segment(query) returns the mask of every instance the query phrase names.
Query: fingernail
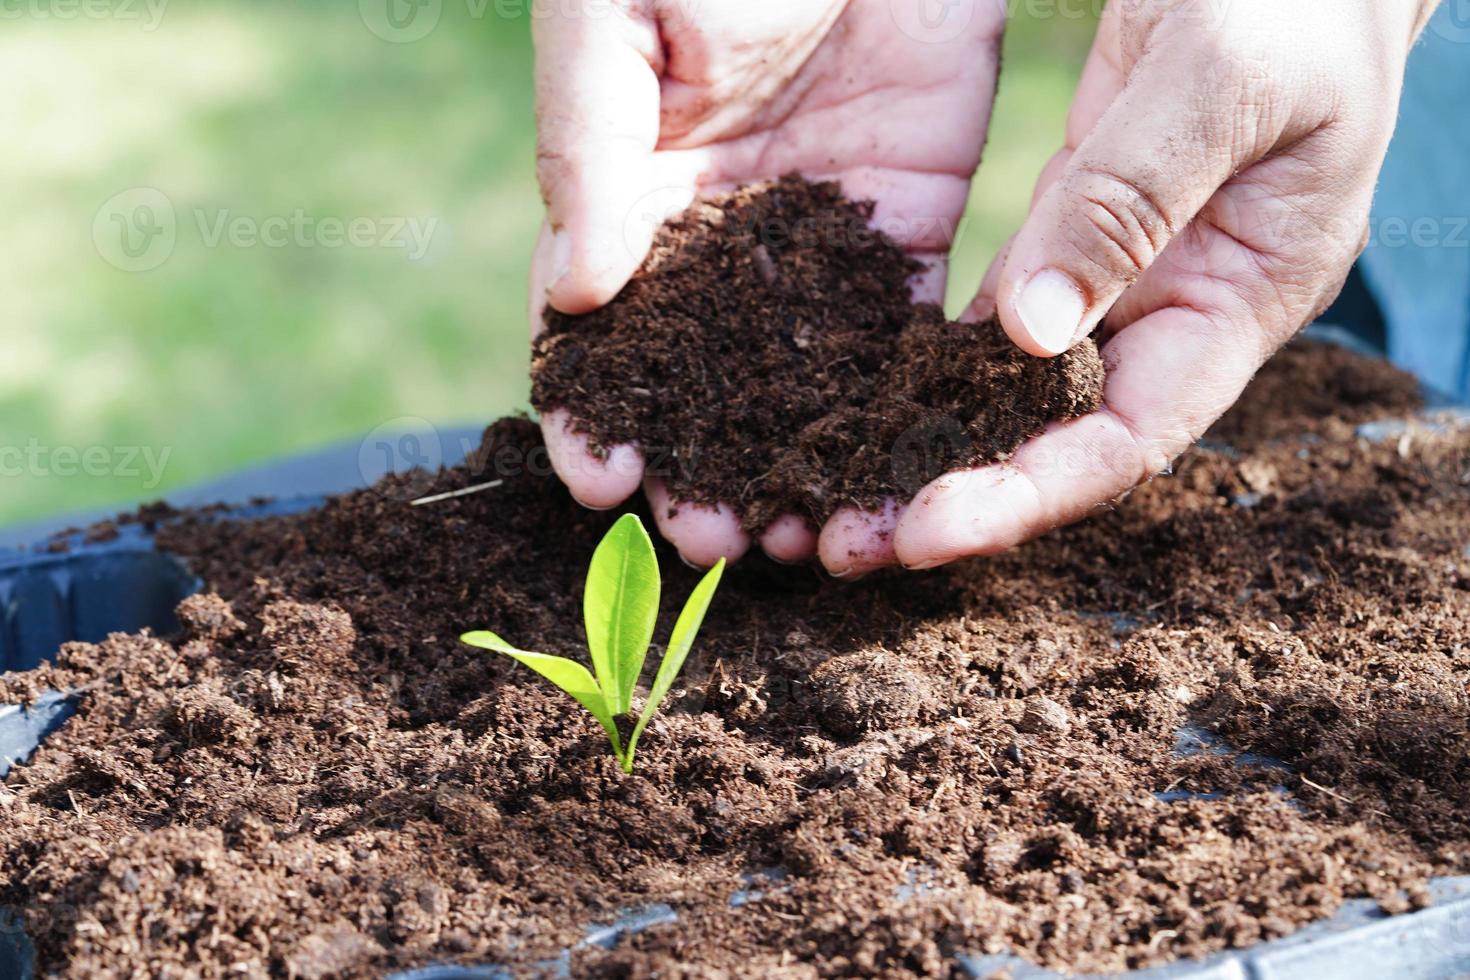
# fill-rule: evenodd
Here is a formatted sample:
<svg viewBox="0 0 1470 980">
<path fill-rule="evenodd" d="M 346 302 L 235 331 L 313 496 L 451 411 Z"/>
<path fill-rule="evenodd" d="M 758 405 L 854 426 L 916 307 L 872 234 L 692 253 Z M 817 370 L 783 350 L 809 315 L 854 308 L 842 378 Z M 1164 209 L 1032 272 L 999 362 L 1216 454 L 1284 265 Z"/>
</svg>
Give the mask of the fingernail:
<svg viewBox="0 0 1470 980">
<path fill-rule="evenodd" d="M 830 573 L 833 578 L 844 582 L 851 583 L 859 581 L 869 574 L 867 571 L 858 571 L 855 567 L 850 567 L 844 570 Z"/>
<path fill-rule="evenodd" d="M 572 245 L 569 233 L 564 229 L 554 231 L 552 250 L 552 275 L 547 287 L 549 294 L 571 270 L 571 257 Z"/>
<path fill-rule="evenodd" d="M 1054 269 L 1043 269 L 1031 278 L 1022 291 L 1016 303 L 1016 310 L 1025 328 L 1036 343 L 1050 353 L 1059 354 L 1069 350 L 1081 330 L 1083 318 L 1086 312 L 1086 302 L 1082 292 L 1070 277 Z"/>
<path fill-rule="evenodd" d="M 907 564 L 903 567 L 910 571 L 924 571 L 933 569 L 945 564 L 945 561 L 937 559 L 932 559 L 927 561 L 911 564 Z"/>
</svg>

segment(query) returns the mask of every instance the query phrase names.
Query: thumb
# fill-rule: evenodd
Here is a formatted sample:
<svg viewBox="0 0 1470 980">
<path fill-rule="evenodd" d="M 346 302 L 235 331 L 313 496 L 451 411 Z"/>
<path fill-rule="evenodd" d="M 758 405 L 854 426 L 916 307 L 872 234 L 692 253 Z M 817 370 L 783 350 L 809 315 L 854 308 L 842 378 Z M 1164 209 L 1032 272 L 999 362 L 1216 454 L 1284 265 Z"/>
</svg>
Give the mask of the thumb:
<svg viewBox="0 0 1470 980">
<path fill-rule="evenodd" d="M 623 7 L 592 0 L 563 0 L 552 15 L 534 19 L 538 132 L 537 175 L 547 207 L 551 238 L 539 249 L 533 277 L 533 296 L 544 296 L 553 307 L 568 314 L 585 313 L 611 301 L 645 259 L 661 214 L 641 221 L 637 212 L 651 210 L 645 199 L 655 185 L 651 159 L 659 139 L 661 49 L 656 22 Z M 662 210 L 676 208 L 679 202 L 660 202 Z"/>
<path fill-rule="evenodd" d="M 1190 62 L 1198 56 L 1162 45 L 1135 66 L 1123 88 L 1075 150 L 1058 179 L 1039 198 L 1010 248 L 995 291 L 997 311 L 1010 338 L 1023 349 L 1040 357 L 1060 354 L 1091 333 L 1124 291 L 1148 269 L 1173 237 L 1186 227 L 1236 169 L 1258 158 L 1264 151 L 1241 140 L 1243 130 L 1258 139 L 1261 127 L 1243 125 L 1238 113 L 1251 112 L 1249 105 L 1236 105 L 1232 94 L 1200 90 L 1219 75 Z M 1232 104 L 1215 108 L 1224 96 Z"/>
</svg>

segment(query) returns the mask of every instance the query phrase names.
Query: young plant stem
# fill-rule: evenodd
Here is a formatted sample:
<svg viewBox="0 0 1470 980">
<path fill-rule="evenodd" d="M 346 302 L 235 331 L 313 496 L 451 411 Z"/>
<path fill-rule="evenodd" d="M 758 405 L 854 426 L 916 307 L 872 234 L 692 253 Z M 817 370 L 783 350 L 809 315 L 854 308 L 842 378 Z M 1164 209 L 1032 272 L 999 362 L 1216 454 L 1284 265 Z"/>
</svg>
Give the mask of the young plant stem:
<svg viewBox="0 0 1470 980">
<path fill-rule="evenodd" d="M 584 593 L 584 615 L 592 670 L 571 659 L 517 649 L 492 632 L 478 631 L 463 634 L 462 642 L 509 656 L 540 674 L 582 705 L 600 723 L 625 774 L 633 773 L 637 741 L 671 689 L 688 656 L 722 576 L 726 562 L 722 558 L 695 587 L 678 618 L 642 711 L 635 719 L 630 706 L 652 640 L 659 605 L 661 582 L 653 544 L 637 515 L 620 517 L 595 550 Z"/>
</svg>

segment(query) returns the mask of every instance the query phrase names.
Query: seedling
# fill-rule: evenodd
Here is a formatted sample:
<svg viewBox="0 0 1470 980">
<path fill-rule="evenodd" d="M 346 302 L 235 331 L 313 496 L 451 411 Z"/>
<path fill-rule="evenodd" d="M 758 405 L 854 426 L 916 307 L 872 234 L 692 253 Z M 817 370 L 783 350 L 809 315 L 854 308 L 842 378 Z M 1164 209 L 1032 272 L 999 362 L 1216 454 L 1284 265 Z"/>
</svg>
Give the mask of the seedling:
<svg viewBox="0 0 1470 980">
<path fill-rule="evenodd" d="M 675 623 L 668 646 L 644 705 L 624 746 L 616 721 L 631 716 L 632 699 L 655 628 L 661 589 L 659 567 L 650 537 L 637 516 L 629 513 L 617 521 L 594 551 L 584 594 L 585 627 L 593 671 L 573 659 L 516 649 L 491 631 L 466 632 L 460 639 L 468 644 L 510 656 L 545 677 L 589 711 L 600 722 L 625 773 L 632 773 L 637 742 L 682 669 L 721 578 L 726 563 L 722 558 L 694 589 Z"/>
</svg>

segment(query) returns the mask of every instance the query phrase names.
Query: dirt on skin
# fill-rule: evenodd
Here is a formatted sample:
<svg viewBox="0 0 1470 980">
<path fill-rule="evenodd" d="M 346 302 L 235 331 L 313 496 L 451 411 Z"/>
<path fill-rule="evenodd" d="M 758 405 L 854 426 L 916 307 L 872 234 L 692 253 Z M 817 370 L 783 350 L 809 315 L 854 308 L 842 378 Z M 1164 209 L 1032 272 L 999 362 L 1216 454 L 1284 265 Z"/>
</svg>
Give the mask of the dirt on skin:
<svg viewBox="0 0 1470 980">
<path fill-rule="evenodd" d="M 70 977 L 370 977 L 430 963 L 504 963 L 525 976 L 621 909 L 664 902 L 679 915 L 609 949 L 577 948 L 573 975 L 619 977 L 955 976 L 954 953 L 1011 951 L 1058 970 L 1120 971 L 1282 936 L 1362 895 L 1400 912 L 1424 902 L 1430 875 L 1470 872 L 1470 430 L 1418 430 L 1378 445 L 1312 413 L 1343 356 L 1306 346 L 1272 366 L 1235 415 L 1328 434 L 1257 442 L 1251 451 L 1200 449 L 1116 508 L 1005 556 L 928 574 L 880 574 L 853 587 L 752 559 L 728 573 L 680 685 L 641 743 L 637 773 L 622 775 L 594 721 L 520 665 L 455 642 L 462 629 L 489 627 L 524 647 L 582 656 L 580 593 L 590 551 L 615 515 L 580 510 L 549 474 L 534 425 L 499 422 L 468 466 L 441 474 L 432 489 L 449 491 L 499 474 L 503 487 L 428 507 L 407 507 L 394 484 L 334 499 L 316 513 L 238 525 L 205 515 L 165 524 L 160 538 L 202 574 L 211 592 L 183 603 L 181 637 L 122 636 L 63 648 L 53 667 L 0 678 L 0 703 L 29 698 L 46 687 L 82 689 L 79 713 L 0 786 L 0 904 L 23 910 L 42 974 Z M 666 551 L 662 639 L 697 578 Z M 1281 760 L 1284 766 L 1235 765 L 1227 745 Z"/>
<path fill-rule="evenodd" d="M 753 185 L 698 205 L 661 228 L 645 266 L 614 301 L 590 315 L 566 316 L 549 309 L 533 358 L 533 402 L 540 412 L 566 408 L 597 450 L 630 442 L 642 447 L 651 473 L 668 479 L 674 500 L 735 505 L 753 532 L 788 512 L 819 526 L 844 504 L 877 509 L 887 497 L 908 498 L 946 470 L 1002 459 L 1051 422 L 1086 414 L 1100 406 L 1105 371 L 1090 339 L 1060 358 L 1038 359 L 1016 349 L 995 321 L 978 324 L 947 323 L 939 307 L 910 302 L 908 280 L 920 268 L 890 238 L 869 228 L 873 204 L 846 200 L 835 183 L 813 183 L 792 175 L 772 184 Z"/>
</svg>

